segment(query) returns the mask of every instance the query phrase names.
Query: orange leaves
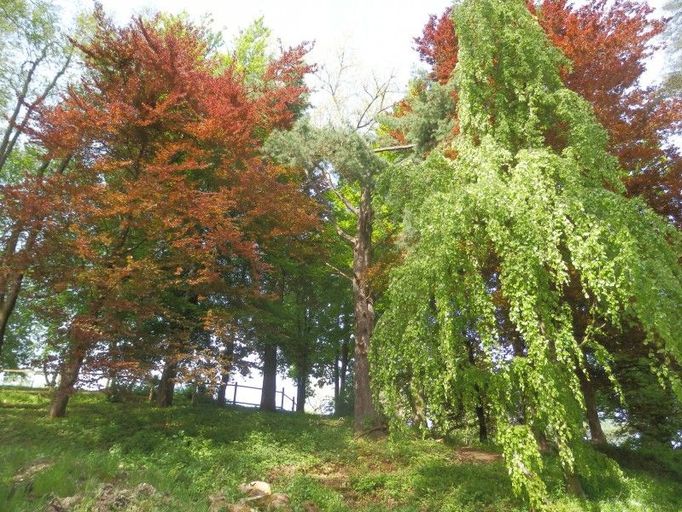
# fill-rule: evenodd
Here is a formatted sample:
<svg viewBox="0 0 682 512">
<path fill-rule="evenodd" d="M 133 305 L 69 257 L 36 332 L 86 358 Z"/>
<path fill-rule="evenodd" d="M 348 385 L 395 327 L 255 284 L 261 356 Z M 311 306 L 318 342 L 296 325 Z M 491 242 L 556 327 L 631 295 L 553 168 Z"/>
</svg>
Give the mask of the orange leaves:
<svg viewBox="0 0 682 512">
<path fill-rule="evenodd" d="M 422 36 L 415 38 L 416 47 L 421 59 L 431 65 L 434 79 L 443 85 L 448 81 L 457 63 L 458 45 L 453 22 L 451 18 L 452 8 L 448 7 L 439 18 L 432 14 L 424 28 Z"/>
<path fill-rule="evenodd" d="M 110 320 L 126 311 L 146 317 L 161 315 L 176 318 L 169 310 L 190 299 L 193 307 L 208 299 L 207 292 L 229 293 L 231 287 L 258 286 L 257 277 L 266 248 L 272 240 L 297 236 L 316 227 L 318 213 L 311 200 L 303 194 L 296 174 L 270 165 L 260 157 L 261 144 L 271 129 L 289 126 L 303 102 L 303 76 L 310 68 L 302 62 L 306 47 L 294 48 L 269 64 L 264 79 L 253 86 L 231 68 L 217 73 L 218 65 L 208 53 L 204 30 L 183 20 L 155 18 L 147 21 L 136 19 L 124 28 L 116 28 L 98 9 L 96 34 L 88 44 L 76 43 L 86 56 L 84 77 L 78 87 L 72 87 L 59 105 L 42 111 L 41 124 L 33 131 L 51 155 L 74 154 L 74 164 L 68 177 L 75 185 L 68 191 L 70 248 L 76 265 L 72 276 L 79 289 L 93 290 L 92 296 L 101 297 L 100 314 Z M 232 284 L 227 277 L 237 267 L 250 269 L 251 277 Z"/>
</svg>

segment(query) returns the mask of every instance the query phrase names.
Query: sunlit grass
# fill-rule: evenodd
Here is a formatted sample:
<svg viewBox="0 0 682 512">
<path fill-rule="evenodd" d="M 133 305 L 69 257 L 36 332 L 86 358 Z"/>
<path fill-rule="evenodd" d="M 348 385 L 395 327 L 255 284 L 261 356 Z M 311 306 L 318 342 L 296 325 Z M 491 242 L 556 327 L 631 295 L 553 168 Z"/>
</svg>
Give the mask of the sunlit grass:
<svg viewBox="0 0 682 512">
<path fill-rule="evenodd" d="M 210 497 L 222 492 L 231 501 L 239 500 L 238 484 L 256 479 L 269 481 L 275 490 L 290 495 L 293 511 L 303 510 L 307 501 L 326 511 L 454 511 L 463 512 L 522 511 L 526 508 L 511 496 L 507 474 L 501 462 L 464 462 L 458 457 L 457 446 L 435 441 L 406 438 L 391 440 L 354 439 L 347 420 L 305 415 L 261 413 L 254 411 L 183 405 L 161 411 L 145 403 L 107 403 L 101 395 L 84 393 L 75 396 L 67 418 L 53 422 L 45 416 L 49 396 L 41 391 L 0 389 L 0 511 L 42 511 L 52 497 L 83 496 L 82 502 L 72 510 L 90 510 L 102 484 L 109 483 L 118 488 L 131 489 L 145 481 L 159 492 L 137 504 L 137 510 L 207 511 Z M 650 471 L 621 470 L 604 458 L 584 485 L 590 499 L 584 502 L 563 496 L 561 476 L 553 460 L 548 461 L 552 501 L 547 509 L 557 511 L 648 511 L 679 512 L 682 508 L 682 484 L 667 472 L 665 477 Z M 38 461 L 50 463 L 27 482 L 14 485 L 11 480 Z"/>
</svg>

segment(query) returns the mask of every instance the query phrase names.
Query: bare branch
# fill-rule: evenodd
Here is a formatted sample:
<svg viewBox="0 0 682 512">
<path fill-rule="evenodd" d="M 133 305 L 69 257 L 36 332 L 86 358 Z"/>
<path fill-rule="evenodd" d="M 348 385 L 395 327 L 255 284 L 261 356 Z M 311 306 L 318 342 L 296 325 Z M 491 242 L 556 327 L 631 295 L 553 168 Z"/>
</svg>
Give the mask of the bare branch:
<svg viewBox="0 0 682 512">
<path fill-rule="evenodd" d="M 405 144 L 407 145 L 402 145 L 382 147 L 373 149 L 374 154 L 375 153 L 390 152 L 394 152 L 410 150 L 414 148 L 416 144 Z"/>
<path fill-rule="evenodd" d="M 47 56 L 49 45 L 46 45 L 37 59 L 33 61 L 24 81 L 22 85 L 21 91 L 17 93 L 17 99 L 14 110 L 8 121 L 7 129 L 0 144 L 0 167 L 2 167 L 7 159 L 9 153 L 8 148 L 15 130 L 16 122 L 21 110 L 25 103 L 26 97 L 35 72 L 40 64 Z"/>
<path fill-rule="evenodd" d="M 356 245 L 356 238 L 352 236 L 347 233 L 337 224 L 335 224 L 335 229 L 337 233 L 341 238 L 352 246 Z"/>
<path fill-rule="evenodd" d="M 349 280 L 352 282 L 353 278 L 346 273 L 342 271 L 336 267 L 325 261 L 325 265 L 334 270 L 336 274 Z"/>
<path fill-rule="evenodd" d="M 333 192 L 336 196 L 350 213 L 356 216 L 359 214 L 358 209 L 334 186 L 332 178 L 327 169 L 323 165 L 319 166 L 326 179 L 328 189 Z"/>
</svg>

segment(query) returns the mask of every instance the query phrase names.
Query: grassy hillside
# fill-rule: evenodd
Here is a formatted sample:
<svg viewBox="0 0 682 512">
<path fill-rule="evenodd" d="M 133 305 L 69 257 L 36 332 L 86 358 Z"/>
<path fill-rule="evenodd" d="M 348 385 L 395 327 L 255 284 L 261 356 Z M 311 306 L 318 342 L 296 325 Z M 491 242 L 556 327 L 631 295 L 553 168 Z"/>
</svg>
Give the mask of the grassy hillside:
<svg viewBox="0 0 682 512">
<path fill-rule="evenodd" d="M 238 501 L 242 497 L 237 488 L 240 483 L 256 479 L 271 482 L 273 490 L 289 496 L 292 511 L 518 511 L 526 509 L 511 496 L 508 478 L 498 455 L 486 447 L 464 448 L 430 440 L 354 438 L 347 421 L 306 415 L 274 414 L 201 406 L 180 406 L 161 411 L 144 404 L 107 404 L 99 394 L 77 394 L 64 421 L 50 421 L 44 416 L 48 397 L 43 392 L 0 389 L 0 511 L 84 510 L 194 511 L 220 510 L 220 505 Z M 619 470 L 606 459 L 597 464 L 591 478 L 583 483 L 590 499 L 583 502 L 562 496 L 560 472 L 552 460 L 548 460 L 553 495 L 549 511 L 682 511 L 682 471 L 661 463 L 640 464 L 635 456 L 621 453 L 635 469 Z M 79 496 L 73 506 L 48 505 L 54 497 Z"/>
</svg>

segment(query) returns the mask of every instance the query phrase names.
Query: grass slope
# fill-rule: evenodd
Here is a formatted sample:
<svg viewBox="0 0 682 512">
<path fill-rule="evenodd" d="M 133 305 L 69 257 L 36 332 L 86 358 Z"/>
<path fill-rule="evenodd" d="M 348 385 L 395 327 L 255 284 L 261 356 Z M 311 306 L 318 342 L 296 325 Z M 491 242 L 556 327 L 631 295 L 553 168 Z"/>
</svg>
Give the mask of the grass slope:
<svg viewBox="0 0 682 512">
<path fill-rule="evenodd" d="M 270 481 L 275 491 L 289 494 L 293 510 L 356 511 L 520 511 L 526 508 L 511 496 L 509 480 L 499 456 L 490 450 L 464 449 L 431 440 L 409 439 L 354 439 L 348 421 L 307 415 L 275 414 L 202 406 L 180 406 L 162 411 L 142 403 L 111 404 L 97 394 L 81 393 L 73 399 L 67 419 L 51 422 L 45 415 L 48 397 L 44 392 L 0 389 L 0 511 L 44 511 L 52 497 L 83 496 L 81 503 L 71 510 L 98 510 L 95 500 L 104 483 L 129 490 L 144 482 L 152 485 L 159 492 L 139 500 L 125 510 L 208 511 L 210 497 L 223 492 L 229 501 L 239 500 L 238 484 L 255 479 Z M 620 470 L 604 458 L 584 485 L 590 499 L 584 502 L 562 496 L 560 473 L 552 461 L 548 461 L 552 497 L 547 509 L 555 511 L 682 511 L 682 483 L 674 472 L 665 476 L 641 470 Z M 28 470 L 37 472 L 16 483 Z"/>
</svg>

